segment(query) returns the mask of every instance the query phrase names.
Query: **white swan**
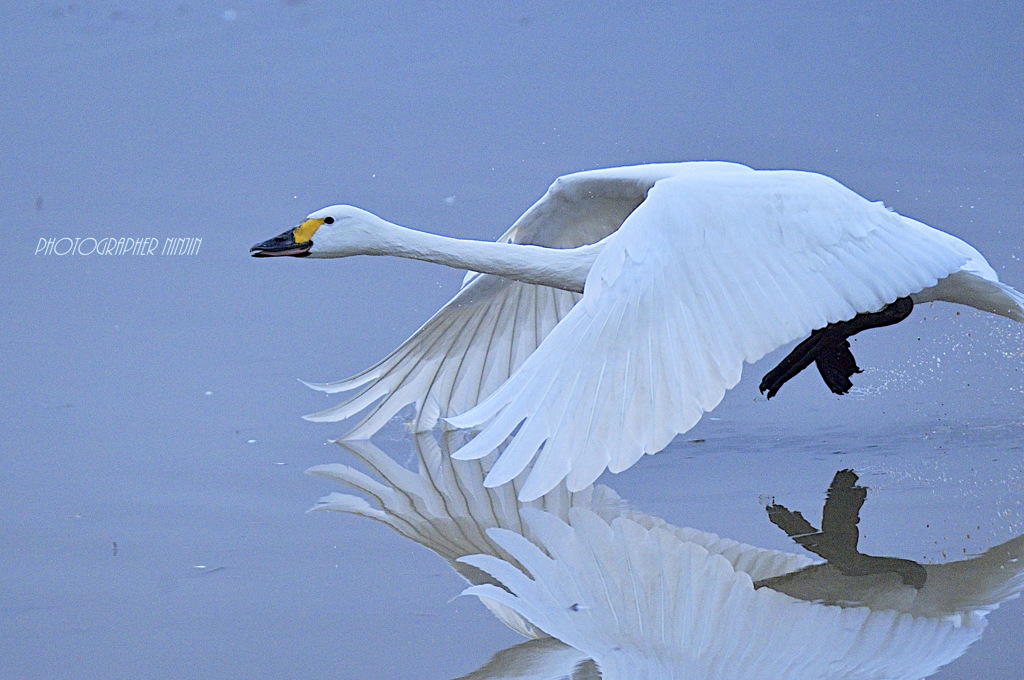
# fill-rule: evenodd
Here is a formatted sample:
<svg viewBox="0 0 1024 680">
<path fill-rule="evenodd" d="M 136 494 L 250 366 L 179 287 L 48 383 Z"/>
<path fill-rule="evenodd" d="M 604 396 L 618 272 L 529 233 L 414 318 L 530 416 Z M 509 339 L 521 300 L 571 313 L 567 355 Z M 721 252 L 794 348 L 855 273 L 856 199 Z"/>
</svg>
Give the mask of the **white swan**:
<svg viewBox="0 0 1024 680">
<path fill-rule="evenodd" d="M 915 302 L 942 300 L 964 304 L 1024 322 L 1024 296 L 1002 284 L 979 252 L 961 240 L 871 203 L 823 175 L 793 171 L 758 171 L 732 163 L 694 162 L 596 170 L 564 176 L 495 243 L 459 240 L 408 230 L 351 206 L 332 206 L 313 213 L 298 227 L 252 248 L 254 256 L 341 257 L 360 254 L 398 255 L 470 270 L 459 293 L 390 356 L 352 379 L 310 386 L 328 392 L 359 390 L 349 401 L 307 418 L 318 421 L 340 421 L 376 404 L 347 437 L 365 439 L 410 402 L 418 408 L 414 429 L 431 429 L 441 416 L 458 429 L 483 426 L 480 434 L 455 455 L 461 458 L 484 457 L 515 431 L 514 439 L 485 481 L 490 486 L 504 484 L 536 460 L 520 498 L 538 498 L 565 478 L 571 491 L 587 487 L 607 468 L 618 473 L 690 428 L 739 381 L 743 362 L 753 362 L 783 344 L 815 332 L 761 386 L 771 394 L 793 374 L 815 360 L 831 389 L 842 392 L 857 369 L 844 338 L 855 331 L 901 319 Z"/>
</svg>

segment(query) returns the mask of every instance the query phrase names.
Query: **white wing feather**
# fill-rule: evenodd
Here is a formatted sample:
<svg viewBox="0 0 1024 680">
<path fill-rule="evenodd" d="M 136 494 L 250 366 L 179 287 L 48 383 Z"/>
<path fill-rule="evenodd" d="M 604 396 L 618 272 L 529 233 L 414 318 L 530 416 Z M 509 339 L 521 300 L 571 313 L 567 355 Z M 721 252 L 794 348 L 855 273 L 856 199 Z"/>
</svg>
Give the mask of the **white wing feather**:
<svg viewBox="0 0 1024 680">
<path fill-rule="evenodd" d="M 739 381 L 743 362 L 754 362 L 775 348 L 823 326 L 878 309 L 900 297 L 923 291 L 966 264 L 976 252 L 961 241 L 864 199 L 827 177 L 799 171 L 757 172 L 751 170 L 710 177 L 693 172 L 659 180 L 643 202 L 607 240 L 590 273 L 582 299 L 511 378 L 476 407 L 447 421 L 457 428 L 487 426 L 454 456 L 467 459 L 486 455 L 519 429 L 485 481 L 490 487 L 511 480 L 537 458 L 520 499 L 537 498 L 566 477 L 569 490 L 584 488 L 606 468 L 616 472 L 626 469 L 644 454 L 662 450 L 676 434 L 687 431 Z"/>
<path fill-rule="evenodd" d="M 349 379 L 325 384 L 307 383 L 311 388 L 330 393 L 344 392 L 360 388 L 359 392 L 337 406 L 304 417 L 315 422 L 333 422 L 349 418 L 373 406 L 361 421 L 345 436 L 352 439 L 368 438 L 407 405 L 414 403 L 417 415 L 413 424 L 415 431 L 430 430 L 441 416 L 466 410 L 477 403 L 506 380 L 580 298 L 580 294 L 479 274 L 394 352 L 376 365 Z"/>
</svg>

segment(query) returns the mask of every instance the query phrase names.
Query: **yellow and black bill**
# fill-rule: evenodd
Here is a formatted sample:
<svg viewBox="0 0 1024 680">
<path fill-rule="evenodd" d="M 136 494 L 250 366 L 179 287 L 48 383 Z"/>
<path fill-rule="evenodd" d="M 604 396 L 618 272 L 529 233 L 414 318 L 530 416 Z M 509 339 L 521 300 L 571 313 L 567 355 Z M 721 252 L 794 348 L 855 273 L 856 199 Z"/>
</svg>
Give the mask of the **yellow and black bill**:
<svg viewBox="0 0 1024 680">
<path fill-rule="evenodd" d="M 250 250 L 252 257 L 267 257 L 286 256 L 301 257 L 308 256 L 313 243 L 312 237 L 316 230 L 324 223 L 324 219 L 308 219 L 298 226 L 270 239 L 253 246 Z"/>
</svg>

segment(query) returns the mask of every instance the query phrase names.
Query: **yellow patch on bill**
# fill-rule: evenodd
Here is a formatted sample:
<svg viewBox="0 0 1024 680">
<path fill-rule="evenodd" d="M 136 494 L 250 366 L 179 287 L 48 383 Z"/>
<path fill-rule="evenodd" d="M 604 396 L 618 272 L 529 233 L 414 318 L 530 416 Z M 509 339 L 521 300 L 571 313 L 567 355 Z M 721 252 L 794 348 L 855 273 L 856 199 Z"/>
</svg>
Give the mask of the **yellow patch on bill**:
<svg viewBox="0 0 1024 680">
<path fill-rule="evenodd" d="M 293 236 L 296 244 L 306 243 L 311 239 L 320 226 L 324 224 L 324 219 L 308 219 L 293 230 Z"/>
</svg>

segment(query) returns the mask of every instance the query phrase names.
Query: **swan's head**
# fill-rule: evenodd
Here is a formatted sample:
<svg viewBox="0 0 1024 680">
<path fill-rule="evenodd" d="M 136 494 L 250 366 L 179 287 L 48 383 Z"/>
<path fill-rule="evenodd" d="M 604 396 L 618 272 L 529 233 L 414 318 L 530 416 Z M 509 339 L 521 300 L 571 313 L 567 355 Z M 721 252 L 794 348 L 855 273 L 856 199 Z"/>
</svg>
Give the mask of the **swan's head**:
<svg viewBox="0 0 1024 680">
<path fill-rule="evenodd" d="M 381 231 L 388 223 L 368 212 L 349 205 L 337 205 L 327 207 L 312 213 L 299 225 L 252 247 L 250 251 L 253 257 L 272 257 L 281 256 L 304 257 L 344 257 L 352 255 L 376 253 Z"/>
</svg>

